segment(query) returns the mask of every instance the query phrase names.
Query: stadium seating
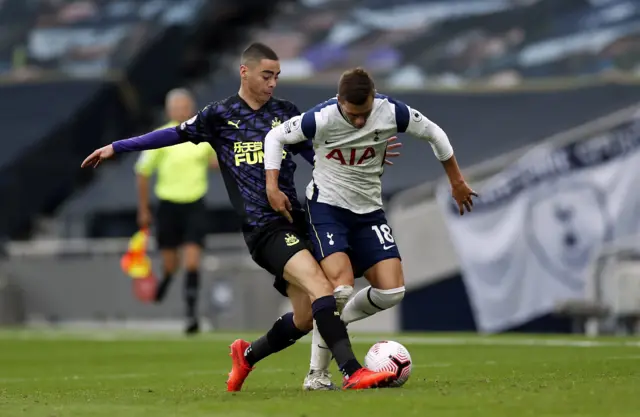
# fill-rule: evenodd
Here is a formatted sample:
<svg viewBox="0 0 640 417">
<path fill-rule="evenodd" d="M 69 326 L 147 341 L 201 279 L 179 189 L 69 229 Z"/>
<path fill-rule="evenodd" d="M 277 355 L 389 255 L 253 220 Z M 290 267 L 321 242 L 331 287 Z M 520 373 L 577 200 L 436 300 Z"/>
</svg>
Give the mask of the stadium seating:
<svg viewBox="0 0 640 417">
<path fill-rule="evenodd" d="M 8 0 L 0 7 L 0 18 L 13 25 L 5 31 L 11 38 L 11 42 L 4 42 L 0 48 L 0 72 L 15 79 L 36 78 L 47 75 L 52 71 L 80 77 L 102 76 L 111 71 L 124 69 L 136 52 L 167 26 L 192 21 L 203 0 L 118 0 L 103 2 L 90 0 L 74 2 L 61 2 Z"/>
<path fill-rule="evenodd" d="M 637 71 L 640 60 L 640 4 L 630 0 L 592 1 L 583 0 L 479 1 L 406 0 L 392 2 L 376 0 L 351 1 L 328 0 L 309 2 L 291 8 L 265 32 L 258 35 L 278 44 L 287 65 L 283 77 L 332 81 L 343 68 L 363 65 L 374 72 L 378 78 L 392 85 L 406 88 L 437 85 L 458 86 L 481 81 L 496 85 L 519 85 L 525 78 L 581 76 Z"/>
</svg>

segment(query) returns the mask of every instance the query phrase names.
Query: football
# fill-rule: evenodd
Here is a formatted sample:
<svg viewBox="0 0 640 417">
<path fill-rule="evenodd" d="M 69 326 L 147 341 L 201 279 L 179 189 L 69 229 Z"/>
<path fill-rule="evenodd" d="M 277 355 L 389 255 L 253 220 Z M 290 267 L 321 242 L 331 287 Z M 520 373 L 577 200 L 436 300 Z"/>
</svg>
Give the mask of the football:
<svg viewBox="0 0 640 417">
<path fill-rule="evenodd" d="M 400 343 L 393 341 L 380 341 L 371 347 L 365 357 L 365 367 L 373 371 L 390 371 L 396 373 L 397 379 L 391 386 L 394 387 L 400 387 L 407 381 L 411 373 L 412 365 L 411 357 L 407 349 Z"/>
</svg>

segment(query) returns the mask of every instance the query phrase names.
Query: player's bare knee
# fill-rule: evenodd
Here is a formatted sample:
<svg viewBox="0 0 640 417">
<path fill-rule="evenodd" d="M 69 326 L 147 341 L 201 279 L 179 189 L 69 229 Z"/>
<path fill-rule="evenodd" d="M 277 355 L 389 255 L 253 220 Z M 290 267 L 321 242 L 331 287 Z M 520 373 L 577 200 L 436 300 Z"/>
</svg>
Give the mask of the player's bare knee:
<svg viewBox="0 0 640 417">
<path fill-rule="evenodd" d="M 327 276 L 328 281 L 331 283 L 332 288 L 345 287 L 343 286 L 352 287 L 356 284 L 352 272 L 348 272 L 332 277 Z"/>
<path fill-rule="evenodd" d="M 324 274 L 322 270 L 315 260 L 311 257 L 312 265 L 306 265 L 304 269 L 299 269 L 295 270 L 294 268 L 286 269 L 285 268 L 284 277 L 290 284 L 293 284 L 302 289 L 311 300 L 312 302 L 321 297 L 333 294 L 333 287 Z"/>
<path fill-rule="evenodd" d="M 344 252 L 338 252 L 330 255 L 321 261 L 321 265 L 322 269 L 334 289 L 341 286 L 354 286 L 354 280 L 353 267 L 350 259 Z"/>
<path fill-rule="evenodd" d="M 287 294 L 291 302 L 293 310 L 293 320 L 294 324 L 299 330 L 307 332 L 313 330 L 313 315 L 310 298 L 307 294 L 305 289 L 295 285 L 290 285 L 287 289 Z"/>
<path fill-rule="evenodd" d="M 385 289 L 392 289 L 397 288 L 404 287 L 404 278 L 402 274 L 391 274 L 378 281 L 381 284 L 376 288 Z"/>
<path fill-rule="evenodd" d="M 385 290 L 404 287 L 404 278 L 401 260 L 397 258 L 393 258 L 391 259 L 386 259 L 378 263 L 365 272 L 365 277 L 372 287 Z"/>
<path fill-rule="evenodd" d="M 294 324 L 298 330 L 305 332 L 309 332 L 313 330 L 313 317 L 310 309 L 308 314 L 302 313 L 298 313 L 294 312 L 293 320 Z"/>
<path fill-rule="evenodd" d="M 319 298 L 330 295 L 333 295 L 333 287 L 331 283 L 327 279 L 321 272 L 317 275 L 315 277 L 308 287 L 310 291 L 308 292 L 312 302 Z"/>
<path fill-rule="evenodd" d="M 399 304 L 403 300 L 405 293 L 405 286 L 389 289 L 379 289 L 370 287 L 368 296 L 371 303 L 372 304 L 381 310 L 385 310 L 393 307 Z"/>
</svg>

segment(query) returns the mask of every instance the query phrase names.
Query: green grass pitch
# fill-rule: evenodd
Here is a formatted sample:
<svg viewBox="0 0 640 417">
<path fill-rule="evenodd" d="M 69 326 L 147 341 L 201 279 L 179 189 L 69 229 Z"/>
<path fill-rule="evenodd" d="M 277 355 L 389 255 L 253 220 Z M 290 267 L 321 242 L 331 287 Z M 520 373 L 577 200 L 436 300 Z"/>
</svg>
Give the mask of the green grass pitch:
<svg viewBox="0 0 640 417">
<path fill-rule="evenodd" d="M 374 341 L 388 339 L 400 341 L 410 350 L 414 364 L 412 376 L 403 388 L 348 392 L 303 392 L 300 387 L 308 365 L 309 339 L 260 363 L 247 381 L 242 393 L 226 393 L 225 382 L 230 363 L 227 346 L 237 336 L 252 337 L 257 335 L 207 334 L 191 339 L 169 334 L 107 331 L 103 332 L 31 331 L 0 331 L 0 417 L 71 417 L 163 417 L 167 416 L 284 417 L 382 416 L 387 417 L 422 416 L 488 417 L 563 416 L 597 417 L 640 416 L 640 339 L 521 336 L 503 336 L 483 337 L 471 335 L 419 334 L 383 336 L 355 335 L 352 342 L 360 359 Z M 340 382 L 338 373 L 333 364 L 334 382 Z"/>
</svg>

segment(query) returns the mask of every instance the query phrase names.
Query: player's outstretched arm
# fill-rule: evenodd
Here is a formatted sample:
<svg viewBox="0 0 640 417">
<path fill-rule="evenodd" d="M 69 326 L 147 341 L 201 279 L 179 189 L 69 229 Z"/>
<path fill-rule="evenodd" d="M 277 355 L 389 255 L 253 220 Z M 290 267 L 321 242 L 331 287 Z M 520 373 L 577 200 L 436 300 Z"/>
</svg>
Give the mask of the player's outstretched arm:
<svg viewBox="0 0 640 417">
<path fill-rule="evenodd" d="M 418 111 L 407 106 L 409 112 L 408 123 L 406 128 L 406 132 L 415 137 L 429 142 L 435 155 L 442 163 L 452 188 L 452 195 L 458 205 L 460 215 L 463 215 L 465 211 L 470 212 L 473 206 L 472 196 L 479 196 L 469 186 L 466 182 L 455 157 L 453 148 L 444 130 L 435 123 L 427 118 Z"/>
<path fill-rule="evenodd" d="M 174 145 L 185 142 L 185 141 L 179 134 L 176 128 L 168 128 L 155 131 L 139 136 L 114 142 L 111 144 L 96 150 L 84 160 L 81 166 L 82 168 L 89 167 L 97 167 L 101 161 L 112 157 L 116 154 L 128 152 L 150 150 Z"/>
<path fill-rule="evenodd" d="M 457 161 L 453 153 L 449 159 L 442 161 L 443 166 L 452 188 L 452 195 L 458 205 L 460 215 L 464 215 L 465 210 L 470 213 L 473 206 L 472 196 L 479 196 L 476 192 L 472 190 L 465 180 L 458 165 Z"/>
</svg>

